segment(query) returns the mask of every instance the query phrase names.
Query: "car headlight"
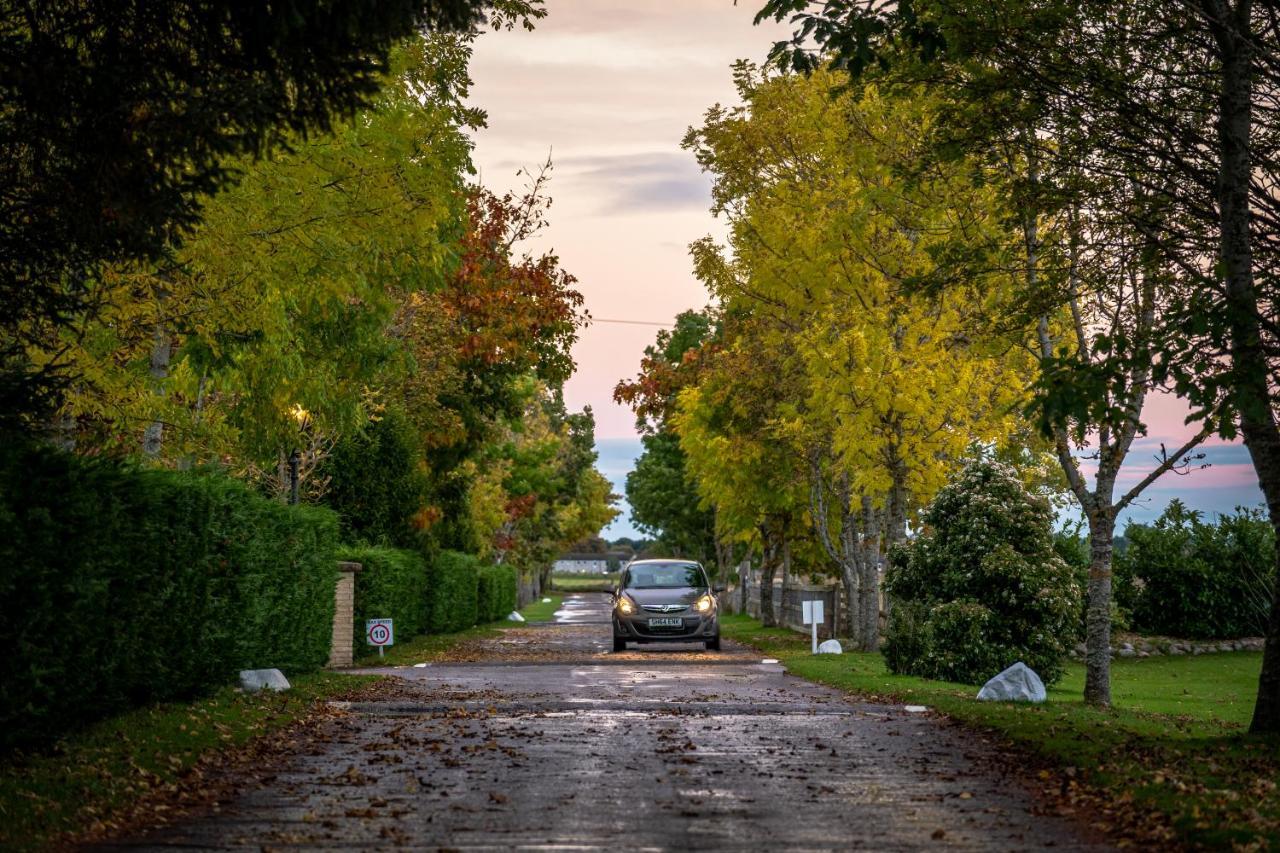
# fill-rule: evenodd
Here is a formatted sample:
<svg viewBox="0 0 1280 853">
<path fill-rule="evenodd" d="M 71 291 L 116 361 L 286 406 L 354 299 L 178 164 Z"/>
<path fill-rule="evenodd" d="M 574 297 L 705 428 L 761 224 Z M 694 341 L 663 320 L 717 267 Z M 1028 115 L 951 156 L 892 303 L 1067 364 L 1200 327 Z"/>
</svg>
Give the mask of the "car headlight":
<svg viewBox="0 0 1280 853">
<path fill-rule="evenodd" d="M 634 612 L 634 607 L 630 601 L 630 600 L 624 597 L 620 597 L 616 606 L 620 614 L 629 615 Z"/>
<path fill-rule="evenodd" d="M 714 602 L 711 596 L 707 595 L 703 595 L 696 603 L 696 608 L 699 613 L 707 613 L 712 609 Z"/>
</svg>

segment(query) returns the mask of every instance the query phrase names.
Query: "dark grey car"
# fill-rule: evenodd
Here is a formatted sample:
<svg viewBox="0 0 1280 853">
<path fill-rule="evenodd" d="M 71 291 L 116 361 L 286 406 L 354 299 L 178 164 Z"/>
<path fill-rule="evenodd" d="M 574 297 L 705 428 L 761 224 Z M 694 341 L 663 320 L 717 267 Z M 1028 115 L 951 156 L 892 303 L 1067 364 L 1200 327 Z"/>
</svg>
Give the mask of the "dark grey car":
<svg viewBox="0 0 1280 853">
<path fill-rule="evenodd" d="M 625 650 L 627 642 L 647 643 L 662 642 L 703 642 L 708 650 L 720 650 L 717 589 L 712 587 L 702 566 L 694 561 L 670 559 L 632 561 L 623 571 L 612 601 L 613 651 Z"/>
</svg>

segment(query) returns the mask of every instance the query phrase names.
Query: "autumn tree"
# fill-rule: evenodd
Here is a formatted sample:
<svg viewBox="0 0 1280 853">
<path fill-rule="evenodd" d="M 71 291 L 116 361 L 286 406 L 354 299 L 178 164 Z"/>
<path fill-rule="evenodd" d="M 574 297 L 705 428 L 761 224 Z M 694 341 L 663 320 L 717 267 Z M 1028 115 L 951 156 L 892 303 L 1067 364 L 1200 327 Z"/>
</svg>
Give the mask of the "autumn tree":
<svg viewBox="0 0 1280 853">
<path fill-rule="evenodd" d="M 634 408 L 643 451 L 626 480 L 626 492 L 634 523 L 672 553 L 707 561 L 712 555 L 721 573 L 730 569 L 732 546 L 717 534 L 715 511 L 698 501 L 678 499 L 696 489 L 688 471 L 687 460 L 670 420 L 679 391 L 695 380 L 705 356 L 716 348 L 717 329 L 710 311 L 678 313 L 673 328 L 659 331 L 655 343 L 645 348 L 639 375 L 634 380 L 618 382 L 613 398 Z"/>
<path fill-rule="evenodd" d="M 963 239 L 979 242 L 1000 231 L 999 208 L 992 187 L 973 179 L 967 164 L 931 170 L 918 181 L 897 180 L 918 163 L 922 133 L 932 120 L 933 105 L 926 97 L 899 97 L 871 86 L 857 87 L 836 71 L 809 76 L 764 74 L 742 62 L 734 72 L 744 106 L 731 110 L 715 107 L 685 141 L 714 177 L 715 210 L 729 218 L 731 256 L 706 240 L 694 245 L 698 274 L 726 306 L 769 317 L 802 366 L 803 380 L 790 402 L 788 435 L 807 462 L 817 534 L 839 567 L 851 602 L 849 627 L 867 649 L 877 646 L 879 614 L 878 572 L 882 546 L 904 539 L 909 516 L 929 501 L 976 441 L 997 443 L 1013 429 L 1012 409 L 1024 395 L 1031 360 L 1017 350 L 1017 339 L 988 328 L 987 317 L 1007 283 L 994 275 L 937 297 L 912 291 L 914 281 L 933 273 Z"/>
<path fill-rule="evenodd" d="M 200 222 L 204 202 L 238 178 L 239 158 L 279 151 L 295 139 L 331 129 L 334 122 L 367 106 L 383 84 L 392 45 L 423 30 L 467 31 L 495 4 L 486 0 L 406 0 L 402 2 L 293 3 L 286 5 L 104 2 L 8 2 L 0 16 L 6 37 L 0 47 L 0 152 L 0 304 L 0 415 L 10 427 L 46 410 L 74 376 L 59 358 L 30 363 L 27 347 L 48 348 L 61 329 L 98 305 L 94 290 L 105 266 L 151 265 L 163 259 Z M 539 17 L 543 11 L 522 0 L 498 0 L 500 19 Z"/>
<path fill-rule="evenodd" d="M 1115 477 L 1141 425 L 1142 400 L 1151 389 L 1169 386 L 1190 401 L 1201 428 L 1180 450 L 1163 450 L 1140 487 L 1167 470 L 1188 464 L 1195 444 L 1209 434 L 1244 435 L 1275 522 L 1280 524 L 1280 439 L 1274 396 L 1276 338 L 1266 321 L 1275 304 L 1274 184 L 1277 167 L 1274 118 L 1266 91 L 1276 67 L 1267 45 L 1276 36 L 1276 7 L 1267 3 L 1109 3 L 979 4 L 945 1 L 913 4 L 907 11 L 887 5 L 825 5 L 778 0 L 761 12 L 779 17 L 795 13 L 796 40 L 776 47 L 776 55 L 795 67 L 813 68 L 817 49 L 858 75 L 889 76 L 916 87 L 923 79 L 949 102 L 952 120 L 942 135 L 946 147 L 985 154 L 1008 145 L 1011 128 L 1018 136 L 1022 215 L 1029 309 L 1055 303 L 1072 315 L 1062 336 L 1042 328 L 1041 420 L 1059 444 L 1059 456 L 1090 521 L 1094 558 L 1090 573 L 1088 701 L 1108 703 L 1110 545 L 1115 515 L 1136 493 L 1113 496 Z M 1277 609 L 1265 657 L 1254 730 L 1280 729 L 1280 613 Z M 1065 443 L 1066 434 L 1097 436 L 1098 477 L 1086 485 Z M 1053 243 L 1039 229 L 1046 225 L 1059 231 L 1061 301 L 1045 300 L 1040 284 Z M 1102 257 L 1113 283 L 1081 273 L 1081 260 Z"/>
</svg>

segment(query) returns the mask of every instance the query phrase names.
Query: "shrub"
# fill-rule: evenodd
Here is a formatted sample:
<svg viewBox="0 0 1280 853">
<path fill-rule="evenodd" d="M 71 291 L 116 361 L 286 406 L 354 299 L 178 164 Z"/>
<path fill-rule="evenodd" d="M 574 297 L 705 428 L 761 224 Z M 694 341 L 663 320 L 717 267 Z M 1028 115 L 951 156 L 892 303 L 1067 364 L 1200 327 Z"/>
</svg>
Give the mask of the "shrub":
<svg viewBox="0 0 1280 853">
<path fill-rule="evenodd" d="M 471 627 L 477 623 L 478 561 L 474 556 L 452 551 L 443 551 L 427 562 L 427 630 L 432 633 L 449 633 Z"/>
<path fill-rule="evenodd" d="M 982 460 L 966 467 L 956 480 L 941 491 L 925 515 L 927 533 L 894 552 L 885 585 L 892 602 L 883 655 L 893 672 L 946 680 L 979 684 L 1021 659 L 1050 684 L 1059 679 L 1080 611 L 1080 591 L 1068 565 L 1055 553 L 1051 530 L 1052 513 L 1047 503 L 1029 494 L 1009 466 Z"/>
<path fill-rule="evenodd" d="M 477 603 L 478 621 L 482 623 L 495 621 L 505 617 L 517 608 L 518 578 L 515 568 L 509 565 L 481 565 L 477 575 Z"/>
<path fill-rule="evenodd" d="M 144 471 L 83 459 L 44 448 L 14 444 L 0 449 L 0 645 L 6 652 L 0 659 L 0 746 L 11 747 L 52 738 L 73 727 L 146 702 L 190 698 L 231 681 L 241 668 L 278 667 L 292 674 L 315 669 L 327 661 L 332 629 L 337 523 L 332 511 L 284 506 L 253 493 L 237 481 L 207 472 Z"/>
<path fill-rule="evenodd" d="M 1200 516 L 1175 499 L 1153 525 L 1129 524 L 1125 531 L 1128 547 L 1116 559 L 1117 595 L 1131 612 L 1134 629 L 1144 632 L 1193 639 L 1237 638 L 1264 634 L 1274 586 L 1275 537 L 1273 528 L 1258 511 L 1243 509 L 1221 516 L 1216 524 L 1205 523 Z"/>
<path fill-rule="evenodd" d="M 355 595 L 353 628 L 356 654 L 369 652 L 365 628 L 366 620 L 388 618 L 393 620 L 396 642 L 406 641 L 426 631 L 428 622 L 427 603 L 428 570 L 426 561 L 419 552 L 394 548 L 363 546 L 342 548 L 339 553 L 340 559 L 361 563 L 363 569 L 355 575 Z"/>
</svg>

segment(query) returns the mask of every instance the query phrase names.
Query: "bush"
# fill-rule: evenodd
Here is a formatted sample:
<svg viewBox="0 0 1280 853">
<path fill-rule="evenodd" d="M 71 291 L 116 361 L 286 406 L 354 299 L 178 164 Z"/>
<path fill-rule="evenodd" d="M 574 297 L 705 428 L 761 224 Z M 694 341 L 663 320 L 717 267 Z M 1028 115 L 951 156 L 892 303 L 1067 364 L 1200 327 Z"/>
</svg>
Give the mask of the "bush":
<svg viewBox="0 0 1280 853">
<path fill-rule="evenodd" d="M 927 533 L 894 552 L 885 585 L 892 604 L 883 652 L 892 672 L 979 685 L 1015 661 L 1024 661 L 1049 684 L 1059 680 L 1080 612 L 1080 590 L 1066 562 L 1055 553 L 1051 529 L 1052 513 L 1047 503 L 1029 494 L 1008 466 L 982 460 L 966 467 L 956 480 L 941 491 L 925 515 Z"/>
<path fill-rule="evenodd" d="M 1216 639 L 1264 635 L 1274 587 L 1275 543 L 1274 529 L 1259 512 L 1243 509 L 1221 516 L 1216 524 L 1206 524 L 1200 514 L 1189 510 L 1175 499 L 1153 525 L 1129 524 L 1125 531 L 1128 547 L 1116 557 L 1117 596 L 1131 613 L 1134 630 L 1189 639 Z"/>
<path fill-rule="evenodd" d="M 432 633 L 449 633 L 469 628 L 477 623 L 478 561 L 474 556 L 452 551 L 442 551 L 433 559 L 427 560 L 427 630 Z"/>
<path fill-rule="evenodd" d="M 0 745 L 6 748 L 51 739 L 73 727 L 143 703 L 190 698 L 232 681 L 240 668 L 278 667 L 291 674 L 316 669 L 328 660 L 333 618 L 337 527 L 335 514 L 323 509 L 285 506 L 257 495 L 236 481 L 211 473 L 144 471 L 82 459 L 45 448 L 14 444 L 0 448 L 0 645 L 6 651 L 0 659 Z"/>
<path fill-rule="evenodd" d="M 481 565 L 477 575 L 477 602 L 478 622 L 492 622 L 503 618 L 517 609 L 518 577 L 515 568 L 509 565 Z"/>
<path fill-rule="evenodd" d="M 367 653 L 374 647 L 368 646 L 365 628 L 366 620 L 388 618 L 393 620 L 396 642 L 406 641 L 426 631 L 428 622 L 427 599 L 428 574 L 426 561 L 420 553 L 403 549 L 363 546 L 342 548 L 339 553 L 340 559 L 360 563 L 363 569 L 355 574 L 354 631 L 354 648 L 357 654 Z"/>
</svg>

